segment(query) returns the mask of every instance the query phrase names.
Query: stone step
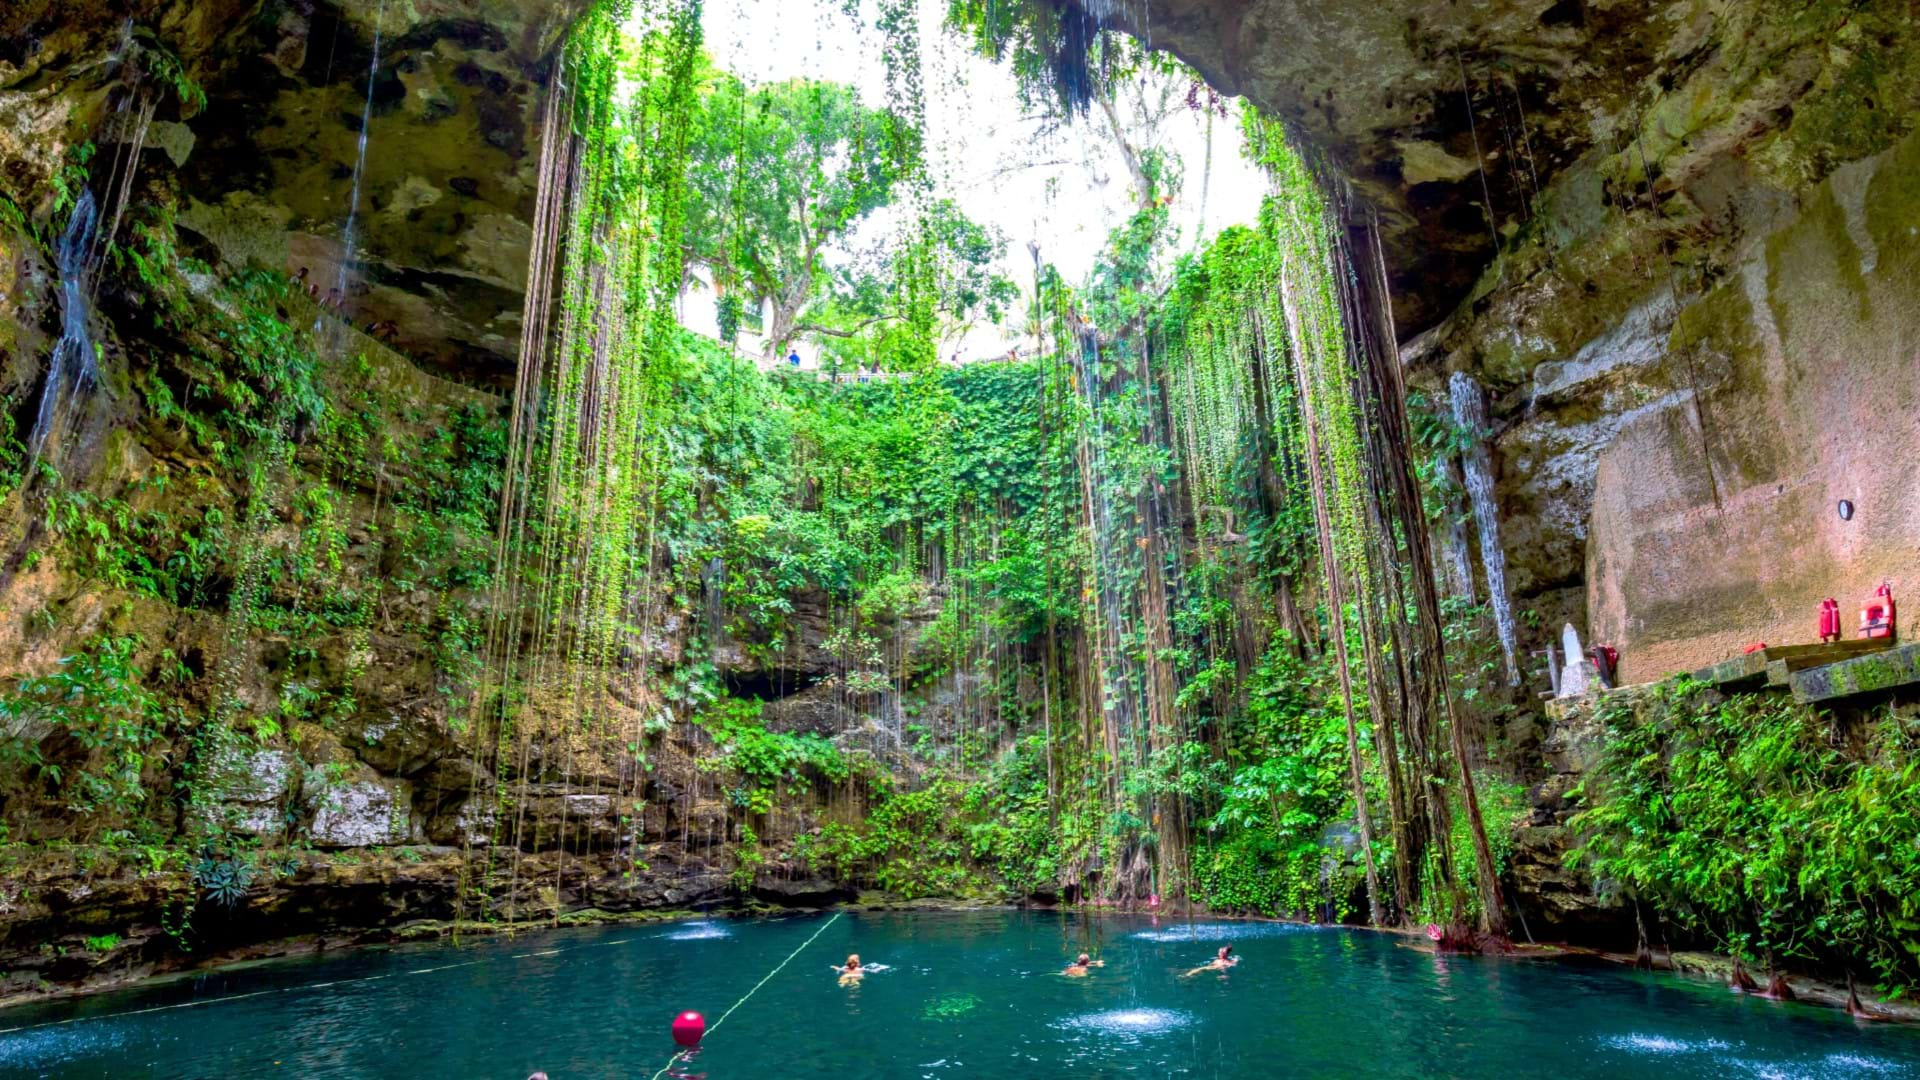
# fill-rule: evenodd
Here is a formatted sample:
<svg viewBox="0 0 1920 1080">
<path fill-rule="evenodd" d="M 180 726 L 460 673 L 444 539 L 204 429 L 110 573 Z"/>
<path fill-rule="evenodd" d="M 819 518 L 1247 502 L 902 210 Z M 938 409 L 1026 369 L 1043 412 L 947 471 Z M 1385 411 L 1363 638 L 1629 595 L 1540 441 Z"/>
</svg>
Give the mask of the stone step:
<svg viewBox="0 0 1920 1080">
<path fill-rule="evenodd" d="M 1786 674 L 1809 667 L 1829 664 L 1889 649 L 1893 643 L 1888 639 L 1851 639 L 1838 642 L 1775 646 L 1734 657 L 1695 671 L 1693 678 L 1717 686 L 1723 686 L 1771 681 L 1769 665 L 1779 661 L 1788 664 Z"/>
<path fill-rule="evenodd" d="M 1767 682 L 1769 686 L 1789 686 L 1792 673 L 1888 651 L 1895 647 L 1895 640 L 1883 638 L 1838 643 L 1791 655 L 1770 658 L 1766 666 Z"/>
<path fill-rule="evenodd" d="M 1787 678 L 1796 700 L 1805 703 L 1820 702 L 1920 683 L 1920 643 L 1886 649 L 1867 655 L 1790 673 Z"/>
</svg>

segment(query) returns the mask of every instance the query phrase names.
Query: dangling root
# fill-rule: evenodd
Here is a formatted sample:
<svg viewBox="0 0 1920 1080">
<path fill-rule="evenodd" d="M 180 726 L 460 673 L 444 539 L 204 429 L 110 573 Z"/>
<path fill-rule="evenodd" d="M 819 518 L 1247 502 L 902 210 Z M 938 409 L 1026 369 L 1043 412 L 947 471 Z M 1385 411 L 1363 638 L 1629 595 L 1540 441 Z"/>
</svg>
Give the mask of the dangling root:
<svg viewBox="0 0 1920 1080">
<path fill-rule="evenodd" d="M 1759 990 L 1757 985 L 1746 970 L 1741 960 L 1737 956 L 1734 960 L 1734 965 L 1728 981 L 1729 988 L 1737 992 L 1748 993 L 1755 993 Z"/>
<path fill-rule="evenodd" d="M 1850 1016 L 1860 1020 L 1878 1021 L 1886 1018 L 1860 1000 L 1853 976 L 1850 970 L 1847 975 L 1847 985 L 1848 993 L 1844 1011 Z"/>
<path fill-rule="evenodd" d="M 1456 953 L 1498 955 L 1513 952 L 1513 945 L 1510 939 L 1504 936 L 1480 931 L 1468 926 L 1456 924 L 1447 928 L 1435 941 L 1435 950 L 1440 953 Z"/>
</svg>

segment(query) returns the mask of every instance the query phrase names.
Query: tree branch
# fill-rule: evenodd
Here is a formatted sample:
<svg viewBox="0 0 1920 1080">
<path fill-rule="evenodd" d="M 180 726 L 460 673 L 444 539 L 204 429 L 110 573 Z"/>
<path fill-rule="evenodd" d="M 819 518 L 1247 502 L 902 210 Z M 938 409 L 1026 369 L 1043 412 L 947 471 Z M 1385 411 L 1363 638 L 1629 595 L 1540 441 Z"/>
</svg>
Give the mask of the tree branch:
<svg viewBox="0 0 1920 1080">
<path fill-rule="evenodd" d="M 851 329 L 843 329 L 823 326 L 811 323 L 801 323 L 794 326 L 792 330 L 793 334 L 809 333 L 847 339 L 855 337 L 869 327 L 877 323 L 894 320 L 900 317 L 891 313 L 871 317 L 859 323 Z"/>
</svg>

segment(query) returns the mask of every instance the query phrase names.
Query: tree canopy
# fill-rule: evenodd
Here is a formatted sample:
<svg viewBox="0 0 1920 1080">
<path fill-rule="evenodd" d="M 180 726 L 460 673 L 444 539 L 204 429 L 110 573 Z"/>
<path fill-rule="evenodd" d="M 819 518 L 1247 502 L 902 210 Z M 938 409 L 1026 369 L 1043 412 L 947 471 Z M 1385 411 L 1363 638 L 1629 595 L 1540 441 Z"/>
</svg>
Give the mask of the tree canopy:
<svg viewBox="0 0 1920 1080">
<path fill-rule="evenodd" d="M 763 349 L 772 357 L 803 333 L 859 343 L 862 357 L 884 352 L 873 341 L 901 318 L 899 245 L 863 235 L 862 226 L 891 216 L 894 226 L 923 232 L 933 246 L 940 314 L 957 328 L 985 318 L 998 322 L 1017 290 L 993 268 L 1007 241 L 995 231 L 972 220 L 949 200 L 938 200 L 916 215 L 902 201 L 905 178 L 897 155 L 889 152 L 897 120 L 886 110 L 867 107 L 846 84 L 801 79 L 752 88 L 732 74 L 714 73 L 706 83 L 692 141 L 689 247 L 692 260 L 710 269 L 719 298 L 722 337 L 734 341 L 744 310 L 770 302 Z"/>
</svg>

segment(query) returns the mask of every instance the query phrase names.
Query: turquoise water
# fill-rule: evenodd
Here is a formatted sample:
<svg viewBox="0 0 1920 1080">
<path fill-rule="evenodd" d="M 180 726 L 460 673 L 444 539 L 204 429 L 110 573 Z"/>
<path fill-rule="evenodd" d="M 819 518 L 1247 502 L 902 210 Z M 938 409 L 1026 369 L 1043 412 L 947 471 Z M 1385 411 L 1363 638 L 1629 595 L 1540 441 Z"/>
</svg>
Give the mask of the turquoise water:
<svg viewBox="0 0 1920 1080">
<path fill-rule="evenodd" d="M 859 914 L 543 932 L 461 945 L 430 945 L 269 964 L 190 981 L 1 1014 L 0 1075 L 80 1077 L 486 1077 L 521 1080 L 540 1068 L 556 1080 L 653 1076 L 673 1054 L 667 1026 L 679 1009 L 699 1009 L 712 1023 L 788 957 L 677 1072 L 720 1080 L 894 1077 L 1189 1077 L 1672 1076 L 1830 1077 L 1920 1075 L 1920 1030 L 1855 1023 L 1837 1012 L 1754 1000 L 1708 985 L 1610 967 L 1424 955 L 1385 935 L 1264 924 L 1186 923 L 1043 913 Z M 828 966 L 854 952 L 891 968 L 843 989 Z M 1227 976 L 1177 977 L 1229 941 L 1244 960 Z M 1084 981 L 1054 974 L 1081 948 L 1108 961 Z"/>
</svg>

